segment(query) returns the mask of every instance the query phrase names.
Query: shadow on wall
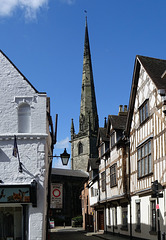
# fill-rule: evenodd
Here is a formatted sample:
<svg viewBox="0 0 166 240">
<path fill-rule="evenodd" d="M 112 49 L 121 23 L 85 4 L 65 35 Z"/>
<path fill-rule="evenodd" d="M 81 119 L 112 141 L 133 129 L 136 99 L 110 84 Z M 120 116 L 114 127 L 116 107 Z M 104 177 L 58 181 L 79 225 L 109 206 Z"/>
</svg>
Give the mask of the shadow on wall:
<svg viewBox="0 0 166 240">
<path fill-rule="evenodd" d="M 11 159 L 7 156 L 9 155 L 6 155 L 4 151 L 1 149 L 0 150 L 0 162 L 11 162 Z M 12 151 L 10 147 L 11 157 L 12 159 Z"/>
<path fill-rule="evenodd" d="M 106 232 L 114 235 L 123 236 L 131 236 L 133 237 L 129 239 L 141 239 L 145 240 L 156 239 L 166 240 L 166 225 L 164 225 L 164 220 L 159 209 L 159 212 L 160 220 L 158 223 L 157 211 L 153 212 L 150 219 L 151 223 L 150 225 L 144 224 L 143 223 L 139 224 L 132 224 L 131 229 L 132 227 L 132 231 L 130 231 L 130 224 L 128 224 L 124 227 L 121 225 L 113 226 L 115 225 L 107 225 L 105 230 Z M 143 218 L 148 216 L 146 215 L 146 213 L 144 216 L 142 216 L 141 221 L 143 221 Z M 159 225 L 159 230 L 161 231 L 158 231 L 158 227 Z"/>
</svg>

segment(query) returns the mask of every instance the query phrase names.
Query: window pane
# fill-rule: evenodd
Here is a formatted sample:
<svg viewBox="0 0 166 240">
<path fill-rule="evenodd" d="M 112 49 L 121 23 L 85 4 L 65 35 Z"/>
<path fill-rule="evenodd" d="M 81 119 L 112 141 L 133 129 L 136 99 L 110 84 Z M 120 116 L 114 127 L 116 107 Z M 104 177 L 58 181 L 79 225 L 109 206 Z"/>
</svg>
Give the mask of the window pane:
<svg viewBox="0 0 166 240">
<path fill-rule="evenodd" d="M 144 155 L 144 147 L 142 147 L 141 150 L 141 156 L 143 159 Z"/>
<path fill-rule="evenodd" d="M 149 141 L 149 150 L 148 148 L 149 152 L 148 152 L 150 155 L 151 151 L 151 141 Z"/>
<path fill-rule="evenodd" d="M 148 174 L 148 159 L 149 158 L 145 157 L 144 165 L 145 169 L 145 175 Z"/>
<path fill-rule="evenodd" d="M 152 172 L 152 168 L 151 151 L 151 141 L 149 141 L 140 148 L 137 151 L 138 168 L 138 177 L 141 177 L 146 175 Z"/>
<path fill-rule="evenodd" d="M 148 116 L 148 101 L 145 105 L 145 118 L 149 117 Z"/>
<path fill-rule="evenodd" d="M 151 155 L 149 155 L 148 160 L 149 170 L 148 168 L 150 174 L 152 172 L 152 168 Z"/>
<path fill-rule="evenodd" d="M 20 105 L 18 109 L 18 132 L 21 133 L 29 133 L 30 131 L 31 114 L 31 110 L 29 105 L 28 104 L 24 104 L 24 103 Z"/>
<path fill-rule="evenodd" d="M 140 123 L 142 123 L 142 109 L 139 110 L 140 119 Z"/>
<path fill-rule="evenodd" d="M 141 161 L 138 161 L 138 177 L 142 176 L 140 175 L 141 171 Z"/>
<path fill-rule="evenodd" d="M 148 144 L 145 144 L 145 149 L 144 147 L 145 153 L 145 157 L 147 155 L 148 151 Z"/>
<path fill-rule="evenodd" d="M 144 160 L 141 160 L 141 176 L 144 176 Z"/>
<path fill-rule="evenodd" d="M 140 222 L 141 224 L 140 217 L 140 203 L 136 203 L 136 215 L 137 213 L 136 218 L 136 229 L 140 229 Z"/>
<path fill-rule="evenodd" d="M 138 149 L 138 161 L 141 157 L 141 149 Z"/>
<path fill-rule="evenodd" d="M 143 107 L 142 110 L 142 121 L 146 120 L 145 119 L 145 107 Z"/>
</svg>

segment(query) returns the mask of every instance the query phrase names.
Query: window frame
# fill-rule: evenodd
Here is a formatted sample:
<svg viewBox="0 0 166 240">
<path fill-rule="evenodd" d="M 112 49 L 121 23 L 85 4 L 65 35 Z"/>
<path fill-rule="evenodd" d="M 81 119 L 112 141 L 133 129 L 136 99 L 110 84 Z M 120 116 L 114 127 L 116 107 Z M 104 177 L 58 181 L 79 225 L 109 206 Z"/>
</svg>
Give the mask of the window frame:
<svg viewBox="0 0 166 240">
<path fill-rule="evenodd" d="M 78 155 L 81 155 L 83 152 L 83 145 L 80 141 L 78 144 Z"/>
<path fill-rule="evenodd" d="M 139 108 L 139 118 L 140 124 L 142 124 L 148 119 L 149 115 L 149 99 L 146 99 L 143 103 Z"/>
<path fill-rule="evenodd" d="M 116 141 L 116 132 L 115 131 L 111 133 L 113 134 L 110 135 L 110 141 L 111 147 L 112 149 L 115 145 Z"/>
<path fill-rule="evenodd" d="M 117 163 L 113 164 L 110 168 L 110 186 L 111 188 L 117 186 Z"/>
<path fill-rule="evenodd" d="M 140 202 L 136 202 L 136 229 L 134 230 L 138 231 L 141 231 L 141 206 Z"/>
<path fill-rule="evenodd" d="M 142 144 L 137 149 L 137 178 L 139 179 L 148 176 L 153 173 L 152 166 L 152 140 L 150 139 L 148 140 Z"/>
<path fill-rule="evenodd" d="M 31 107 L 28 103 L 24 102 L 22 102 L 18 107 L 18 113 L 17 111 L 18 117 L 18 133 L 31 133 Z"/>
<path fill-rule="evenodd" d="M 101 185 L 102 191 L 103 193 L 106 189 L 106 173 L 104 170 L 101 174 Z"/>
<path fill-rule="evenodd" d="M 122 212 L 122 229 L 127 230 L 128 230 L 128 208 L 129 207 L 125 206 L 121 208 Z"/>
</svg>

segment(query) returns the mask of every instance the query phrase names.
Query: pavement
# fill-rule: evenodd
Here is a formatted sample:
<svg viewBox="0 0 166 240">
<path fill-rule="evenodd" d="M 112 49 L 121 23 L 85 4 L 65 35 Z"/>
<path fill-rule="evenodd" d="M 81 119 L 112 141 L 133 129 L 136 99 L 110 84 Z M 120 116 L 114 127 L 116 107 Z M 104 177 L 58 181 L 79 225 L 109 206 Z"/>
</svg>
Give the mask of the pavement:
<svg viewBox="0 0 166 240">
<path fill-rule="evenodd" d="M 109 233 L 105 233 L 104 231 L 94 232 L 86 232 L 82 227 L 78 227 L 76 228 L 69 226 L 65 226 L 67 227 L 55 227 L 54 229 L 50 229 L 49 232 L 59 232 L 76 231 L 84 232 L 86 236 L 93 236 L 97 237 L 101 239 L 110 240 L 123 240 L 130 239 L 130 237 L 124 237 L 116 235 L 113 235 Z"/>
</svg>

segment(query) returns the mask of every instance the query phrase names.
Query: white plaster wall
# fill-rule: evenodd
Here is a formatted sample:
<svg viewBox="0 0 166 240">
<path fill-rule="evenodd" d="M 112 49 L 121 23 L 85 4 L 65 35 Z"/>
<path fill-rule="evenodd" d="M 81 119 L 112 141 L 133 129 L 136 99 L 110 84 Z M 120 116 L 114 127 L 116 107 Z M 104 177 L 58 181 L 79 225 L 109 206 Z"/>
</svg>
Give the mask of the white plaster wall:
<svg viewBox="0 0 166 240">
<path fill-rule="evenodd" d="M 89 189 L 89 194 L 90 206 L 93 206 L 95 203 L 96 205 L 99 199 L 99 195 L 95 196 L 92 197 L 91 194 L 91 186 Z M 93 189 L 98 189 L 98 182 L 97 181 L 92 185 Z"/>
<path fill-rule="evenodd" d="M 1 85 L 0 90 L 0 116 L 1 120 L 0 129 L 0 180 L 2 180 L 4 184 L 30 184 L 33 180 L 37 180 L 37 208 L 33 208 L 32 205 L 29 205 L 29 240 L 45 240 L 45 234 L 46 196 L 47 181 L 46 181 L 48 173 L 48 158 L 47 153 L 48 151 L 46 143 L 47 138 L 46 125 L 46 94 L 38 94 L 32 87 L 0 51 L 0 81 Z M 18 116 L 17 112 L 19 104 L 25 101 L 31 106 L 31 133 L 18 133 Z M 12 156 L 14 141 L 14 135 L 17 135 L 17 142 L 20 158 L 23 168 L 23 172 L 19 174 L 18 167 L 18 159 Z"/>
<path fill-rule="evenodd" d="M 46 109 L 46 94 L 37 94 L 33 88 L 27 82 L 23 77 L 4 56 L 0 51 L 0 84 L 1 82 L 0 93 L 1 98 L 0 107 L 0 118 L 5 120 L 1 121 L 0 128 L 0 134 L 12 133 L 16 133 L 18 131 L 17 116 L 17 112 L 19 104 L 25 101 L 30 105 L 31 109 L 31 133 L 46 133 L 46 111 L 43 111 L 43 109 Z"/>
</svg>

